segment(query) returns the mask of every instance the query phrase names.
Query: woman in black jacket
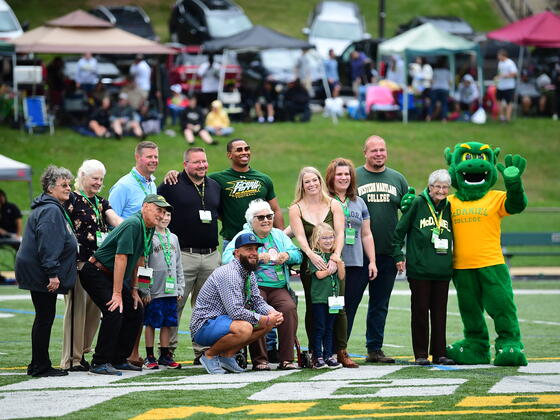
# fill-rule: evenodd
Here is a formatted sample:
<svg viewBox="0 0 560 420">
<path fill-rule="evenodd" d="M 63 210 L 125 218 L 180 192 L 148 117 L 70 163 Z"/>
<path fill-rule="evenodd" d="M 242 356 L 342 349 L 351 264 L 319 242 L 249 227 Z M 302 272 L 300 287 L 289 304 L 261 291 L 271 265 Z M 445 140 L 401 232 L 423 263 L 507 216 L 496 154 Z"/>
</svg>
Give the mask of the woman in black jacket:
<svg viewBox="0 0 560 420">
<path fill-rule="evenodd" d="M 429 365 L 428 355 L 432 354 L 432 363 L 448 365 L 456 363 L 446 357 L 446 316 L 449 284 L 452 274 L 452 229 L 450 205 L 447 200 L 451 181 L 448 171 L 443 168 L 430 174 L 427 188 L 415 198 L 408 211 L 402 216 L 397 225 L 393 240 L 394 249 L 393 254 L 399 274 L 405 270 L 405 260 L 402 249 L 406 235 L 406 273 L 411 291 L 411 323 L 413 347 L 416 365 Z M 431 337 L 429 337 L 431 321 Z"/>
<path fill-rule="evenodd" d="M 50 165 L 41 177 L 43 193 L 33 201 L 31 214 L 27 222 L 21 245 L 16 257 L 15 271 L 19 288 L 29 290 L 36 313 L 32 329 L 32 359 L 27 370 L 28 375 L 39 377 L 68 375 L 66 371 L 52 367 L 49 355 L 49 345 L 52 326 L 56 311 L 57 293 L 65 294 L 73 287 L 76 280 L 76 261 L 77 243 L 70 220 L 62 205 L 69 198 L 73 176 L 69 170 Z"/>
</svg>

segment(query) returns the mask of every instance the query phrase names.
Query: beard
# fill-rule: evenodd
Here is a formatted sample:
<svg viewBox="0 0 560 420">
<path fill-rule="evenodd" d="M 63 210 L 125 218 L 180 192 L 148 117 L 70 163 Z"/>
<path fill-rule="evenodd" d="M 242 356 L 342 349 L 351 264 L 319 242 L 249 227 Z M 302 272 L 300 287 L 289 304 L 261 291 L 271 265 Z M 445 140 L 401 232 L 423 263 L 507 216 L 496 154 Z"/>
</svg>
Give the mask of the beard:
<svg viewBox="0 0 560 420">
<path fill-rule="evenodd" d="M 248 258 L 248 257 L 241 255 L 239 257 L 240 264 L 248 271 L 254 271 L 257 269 L 258 265 L 258 263 L 251 263 Z"/>
</svg>

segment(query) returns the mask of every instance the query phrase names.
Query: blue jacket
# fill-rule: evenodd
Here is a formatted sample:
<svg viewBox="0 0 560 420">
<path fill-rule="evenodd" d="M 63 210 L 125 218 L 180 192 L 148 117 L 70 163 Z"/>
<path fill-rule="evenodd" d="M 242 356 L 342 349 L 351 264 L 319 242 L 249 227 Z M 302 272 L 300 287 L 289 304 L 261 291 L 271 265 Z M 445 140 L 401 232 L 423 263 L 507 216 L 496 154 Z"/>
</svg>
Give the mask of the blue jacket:
<svg viewBox="0 0 560 420">
<path fill-rule="evenodd" d="M 271 233 L 274 243 L 279 247 L 278 252 L 287 252 L 289 256 L 288 260 L 284 264 L 283 268 L 286 280 L 290 278 L 288 265 L 299 264 L 302 262 L 302 254 L 298 247 L 296 247 L 288 236 L 281 230 L 276 228 L 272 228 Z M 234 258 L 233 253 L 235 249 L 235 242 L 238 236 L 244 233 L 255 233 L 248 223 L 245 223 L 242 231 L 238 232 L 232 239 L 224 251 L 222 257 L 222 264 L 227 264 Z"/>
<path fill-rule="evenodd" d="M 33 200 L 31 214 L 26 225 L 21 245 L 16 256 L 15 271 L 19 288 L 39 292 L 48 292 L 47 287 L 50 277 L 58 277 L 60 281 L 60 286 L 56 293 L 66 294 L 69 289 L 73 288 L 77 277 L 76 259 L 77 249 L 77 240 L 64 216 L 64 209 L 58 200 L 50 195 L 44 193 Z"/>
</svg>

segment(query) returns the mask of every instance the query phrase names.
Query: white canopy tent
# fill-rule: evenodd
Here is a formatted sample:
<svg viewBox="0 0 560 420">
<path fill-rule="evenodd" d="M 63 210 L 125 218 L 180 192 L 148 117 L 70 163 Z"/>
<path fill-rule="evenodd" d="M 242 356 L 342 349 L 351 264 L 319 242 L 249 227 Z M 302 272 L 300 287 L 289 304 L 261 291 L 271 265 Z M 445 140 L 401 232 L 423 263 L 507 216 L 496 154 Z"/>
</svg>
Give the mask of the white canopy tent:
<svg viewBox="0 0 560 420">
<path fill-rule="evenodd" d="M 478 79 L 480 94 L 483 95 L 483 82 L 482 65 L 480 51 L 478 44 L 460 37 L 452 35 L 438 28 L 429 22 L 421 25 L 384 42 L 378 45 L 378 57 L 385 56 L 398 55 L 402 57 L 405 63 L 405 69 L 408 69 L 408 63 L 412 61 L 416 56 L 447 56 L 450 64 L 450 72 L 455 75 L 455 54 L 460 53 L 470 53 L 476 55 Z M 403 86 L 403 122 L 408 122 L 408 101 L 407 86 Z"/>
<path fill-rule="evenodd" d="M 24 163 L 14 160 L 6 156 L 0 154 L 0 181 L 23 181 L 28 183 L 30 204 L 33 199 L 32 184 L 32 168 L 28 165 Z"/>
</svg>

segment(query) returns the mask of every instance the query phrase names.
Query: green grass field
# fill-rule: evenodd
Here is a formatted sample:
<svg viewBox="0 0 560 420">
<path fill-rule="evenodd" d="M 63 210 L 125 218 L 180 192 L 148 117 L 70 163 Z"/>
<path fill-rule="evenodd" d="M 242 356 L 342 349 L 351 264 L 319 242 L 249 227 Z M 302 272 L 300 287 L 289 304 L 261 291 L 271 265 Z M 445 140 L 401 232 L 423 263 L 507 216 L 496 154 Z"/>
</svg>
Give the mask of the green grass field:
<svg viewBox="0 0 560 420">
<path fill-rule="evenodd" d="M 343 369 L 328 373 L 306 370 L 279 377 L 276 372 L 210 376 L 200 367 L 189 367 L 192 359 L 188 329 L 188 310 L 181 323 L 181 337 L 176 359 L 187 367 L 180 370 L 164 370 L 139 376 L 128 374 L 118 379 L 73 372 L 66 378 L 30 379 L 22 374 L 30 358 L 30 332 L 33 319 L 33 307 L 27 293 L 12 286 L 0 287 L 0 392 L 1 418 L 15 418 L 27 416 L 27 403 L 32 405 L 31 417 L 58 417 L 64 414 L 65 419 L 98 419 L 101 415 L 116 419 L 209 418 L 247 419 L 276 418 L 320 419 L 392 417 L 456 418 L 462 415 L 500 419 L 507 415 L 520 420 L 534 415 L 539 418 L 558 418 L 560 411 L 560 313 L 557 306 L 560 282 L 515 282 L 516 298 L 523 338 L 530 364 L 528 369 L 485 367 L 462 370 L 452 367 L 431 368 L 412 366 L 409 301 L 406 281 L 396 283 L 387 320 L 384 350 L 398 359 L 395 366 L 367 366 L 364 361 L 366 297 L 361 303 L 348 349 L 362 366 L 358 369 Z M 462 328 L 455 297 L 451 292 L 448 308 L 447 340 L 452 342 L 462 337 Z M 56 365 L 60 357 L 63 303 L 59 302 L 51 342 L 51 358 Z M 298 335 L 302 345 L 306 345 L 301 321 Z M 6 300 L 7 296 L 20 295 L 24 300 Z M 492 340 L 495 336 L 492 321 L 488 319 Z M 299 315 L 302 320 L 304 304 L 299 304 Z M 49 398 L 54 398 L 56 402 L 49 406 Z M 307 394 L 315 397 L 302 400 Z M 14 410 L 12 401 L 19 401 Z M 52 411 L 41 412 L 41 407 Z M 302 289 L 297 282 L 294 288 Z"/>
</svg>

